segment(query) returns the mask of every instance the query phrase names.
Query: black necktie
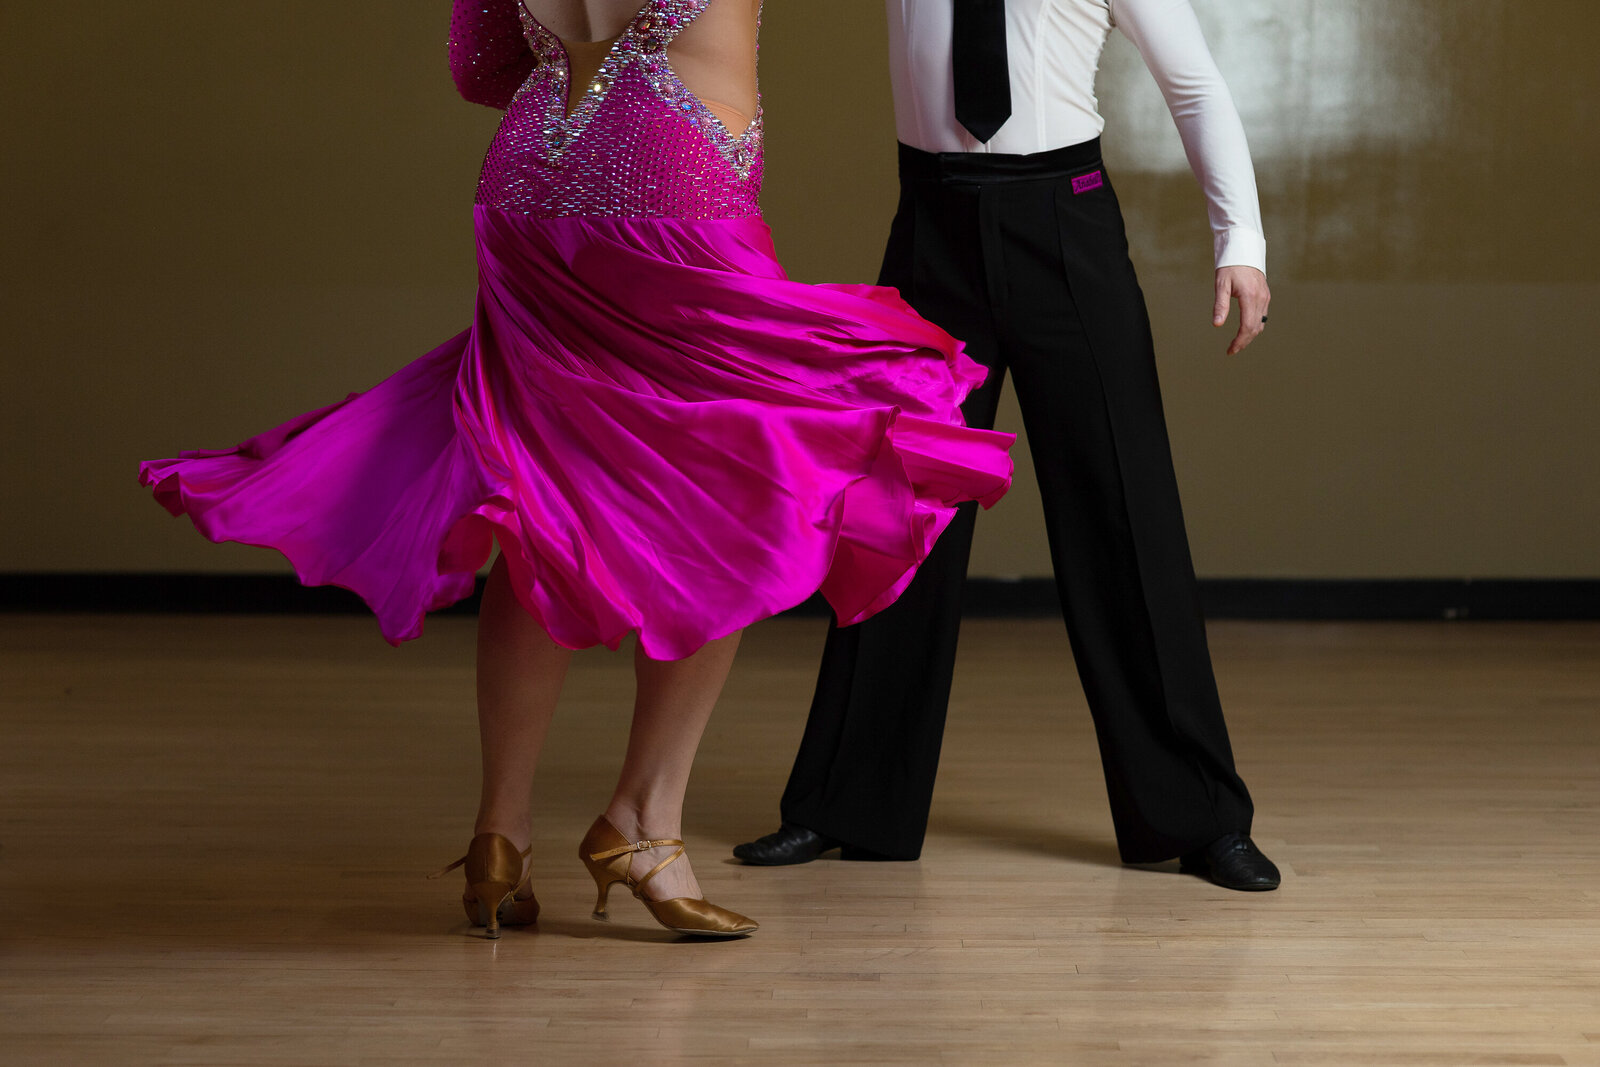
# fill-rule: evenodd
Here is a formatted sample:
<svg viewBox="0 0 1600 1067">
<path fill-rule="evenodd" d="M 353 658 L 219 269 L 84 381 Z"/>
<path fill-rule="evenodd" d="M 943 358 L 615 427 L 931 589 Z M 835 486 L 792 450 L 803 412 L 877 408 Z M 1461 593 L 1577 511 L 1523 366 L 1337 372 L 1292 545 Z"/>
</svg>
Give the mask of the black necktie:
<svg viewBox="0 0 1600 1067">
<path fill-rule="evenodd" d="M 1004 0 L 954 0 L 953 41 L 952 59 L 954 80 L 956 118 L 981 143 L 987 143 L 1008 119 L 1011 111 Z"/>
</svg>

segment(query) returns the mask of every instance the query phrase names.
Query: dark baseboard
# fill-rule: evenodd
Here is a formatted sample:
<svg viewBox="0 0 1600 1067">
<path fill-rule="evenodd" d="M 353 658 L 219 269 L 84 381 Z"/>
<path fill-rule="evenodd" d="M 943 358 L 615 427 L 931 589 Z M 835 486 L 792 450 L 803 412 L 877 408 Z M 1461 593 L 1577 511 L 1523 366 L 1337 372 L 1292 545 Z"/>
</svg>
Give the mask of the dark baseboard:
<svg viewBox="0 0 1600 1067">
<path fill-rule="evenodd" d="M 1600 579 L 1243 579 L 1209 578 L 1199 582 L 1206 616 L 1215 619 L 1360 620 L 1600 620 Z M 21 573 L 0 573 L 0 610 L 17 612 L 260 613 L 340 614 L 365 611 L 359 599 L 345 590 L 329 587 L 305 588 L 289 575 Z M 973 579 L 966 585 L 965 614 L 971 617 L 1048 617 L 1058 613 L 1059 604 L 1052 580 Z M 818 596 L 789 611 L 788 615 L 825 617 L 828 609 Z M 476 612 L 477 594 L 441 612 L 445 614 L 470 614 Z"/>
<path fill-rule="evenodd" d="M 1202 600 L 1207 617 L 1237 619 L 1366 620 L 1411 620 L 1450 619 L 1492 621 L 1600 620 L 1600 579 L 1374 579 L 1352 580 L 1284 579 L 1210 579 L 1201 581 Z"/>
</svg>

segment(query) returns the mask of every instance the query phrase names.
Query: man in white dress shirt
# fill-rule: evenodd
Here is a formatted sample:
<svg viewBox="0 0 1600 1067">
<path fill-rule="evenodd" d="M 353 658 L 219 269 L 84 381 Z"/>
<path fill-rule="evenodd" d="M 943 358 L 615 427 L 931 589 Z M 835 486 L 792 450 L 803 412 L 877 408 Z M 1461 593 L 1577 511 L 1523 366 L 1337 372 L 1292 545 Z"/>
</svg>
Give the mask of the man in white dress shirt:
<svg viewBox="0 0 1600 1067">
<path fill-rule="evenodd" d="M 992 427 L 1003 376 L 1012 372 L 1037 471 L 1063 614 L 1098 736 L 1120 854 L 1127 863 L 1183 858 L 1183 868 L 1234 890 L 1276 889 L 1280 873 L 1250 840 L 1253 804 L 1235 768 L 1212 672 L 1161 405 L 1148 318 L 1128 252 L 1120 211 L 1101 157 L 1094 79 L 1107 36 L 1117 28 L 1134 42 L 1164 94 L 1208 203 L 1216 261 L 1214 325 L 1224 325 L 1235 300 L 1242 316 L 1228 353 L 1248 346 L 1267 322 L 1265 247 L 1252 164 L 1240 119 L 1187 0 L 887 0 L 902 192 L 881 275 L 921 313 L 961 339 L 992 374 L 964 407 L 970 425 Z M 747 864 L 803 863 L 836 846 L 845 858 L 914 859 L 920 854 L 942 739 L 975 509 L 966 505 L 897 604 L 859 626 L 831 629 L 804 738 L 782 800 L 780 830 L 734 849 Z"/>
</svg>

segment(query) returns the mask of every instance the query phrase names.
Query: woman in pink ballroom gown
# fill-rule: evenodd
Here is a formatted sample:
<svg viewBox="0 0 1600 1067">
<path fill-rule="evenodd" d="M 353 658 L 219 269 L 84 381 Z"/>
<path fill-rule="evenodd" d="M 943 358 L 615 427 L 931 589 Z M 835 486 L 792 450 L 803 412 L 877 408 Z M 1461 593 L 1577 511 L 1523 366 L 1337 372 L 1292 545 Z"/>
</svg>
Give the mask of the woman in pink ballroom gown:
<svg viewBox="0 0 1600 1067">
<path fill-rule="evenodd" d="M 498 541 L 479 619 L 478 699 L 485 776 L 475 831 L 465 858 L 467 919 L 487 929 L 534 922 L 538 909 L 529 877 L 531 779 L 572 650 L 637 637 L 635 718 L 616 793 L 579 848 L 605 910 L 608 887 L 621 881 L 669 930 L 738 937 L 757 924 L 704 900 L 678 840 L 689 766 L 744 627 L 822 592 L 844 624 L 864 619 L 896 599 L 961 501 L 994 502 L 1010 484 L 1009 436 L 965 428 L 958 405 L 985 374 L 947 334 L 913 314 L 892 289 L 792 283 L 784 277 L 759 210 L 762 123 L 755 77 L 759 0 L 545 0 L 455 0 L 450 37 L 451 69 L 463 97 L 507 112 L 484 161 L 474 214 L 480 278 L 473 326 L 374 387 L 222 451 L 191 452 L 141 465 L 141 482 L 209 539 L 269 546 L 285 554 L 304 584 L 337 584 L 361 595 L 392 643 L 420 636 L 425 612 L 463 599 Z"/>
</svg>

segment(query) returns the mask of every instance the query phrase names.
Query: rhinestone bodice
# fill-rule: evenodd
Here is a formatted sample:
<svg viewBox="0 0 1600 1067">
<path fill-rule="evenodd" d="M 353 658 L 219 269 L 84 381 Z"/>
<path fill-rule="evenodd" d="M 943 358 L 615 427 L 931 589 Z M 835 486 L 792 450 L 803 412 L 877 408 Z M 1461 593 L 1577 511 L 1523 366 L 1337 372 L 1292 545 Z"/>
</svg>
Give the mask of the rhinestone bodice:
<svg viewBox="0 0 1600 1067">
<path fill-rule="evenodd" d="M 537 217 L 592 216 L 692 218 L 739 218 L 757 215 L 762 169 L 762 119 L 759 110 L 749 127 L 737 136 L 680 80 L 667 59 L 668 45 L 712 0 L 648 0 L 616 40 L 590 85 L 570 89 L 576 106 L 567 114 L 571 65 L 562 41 L 534 19 L 520 0 L 515 6 L 532 60 L 531 70 L 513 95 L 484 163 L 477 195 L 477 204 Z"/>
</svg>

